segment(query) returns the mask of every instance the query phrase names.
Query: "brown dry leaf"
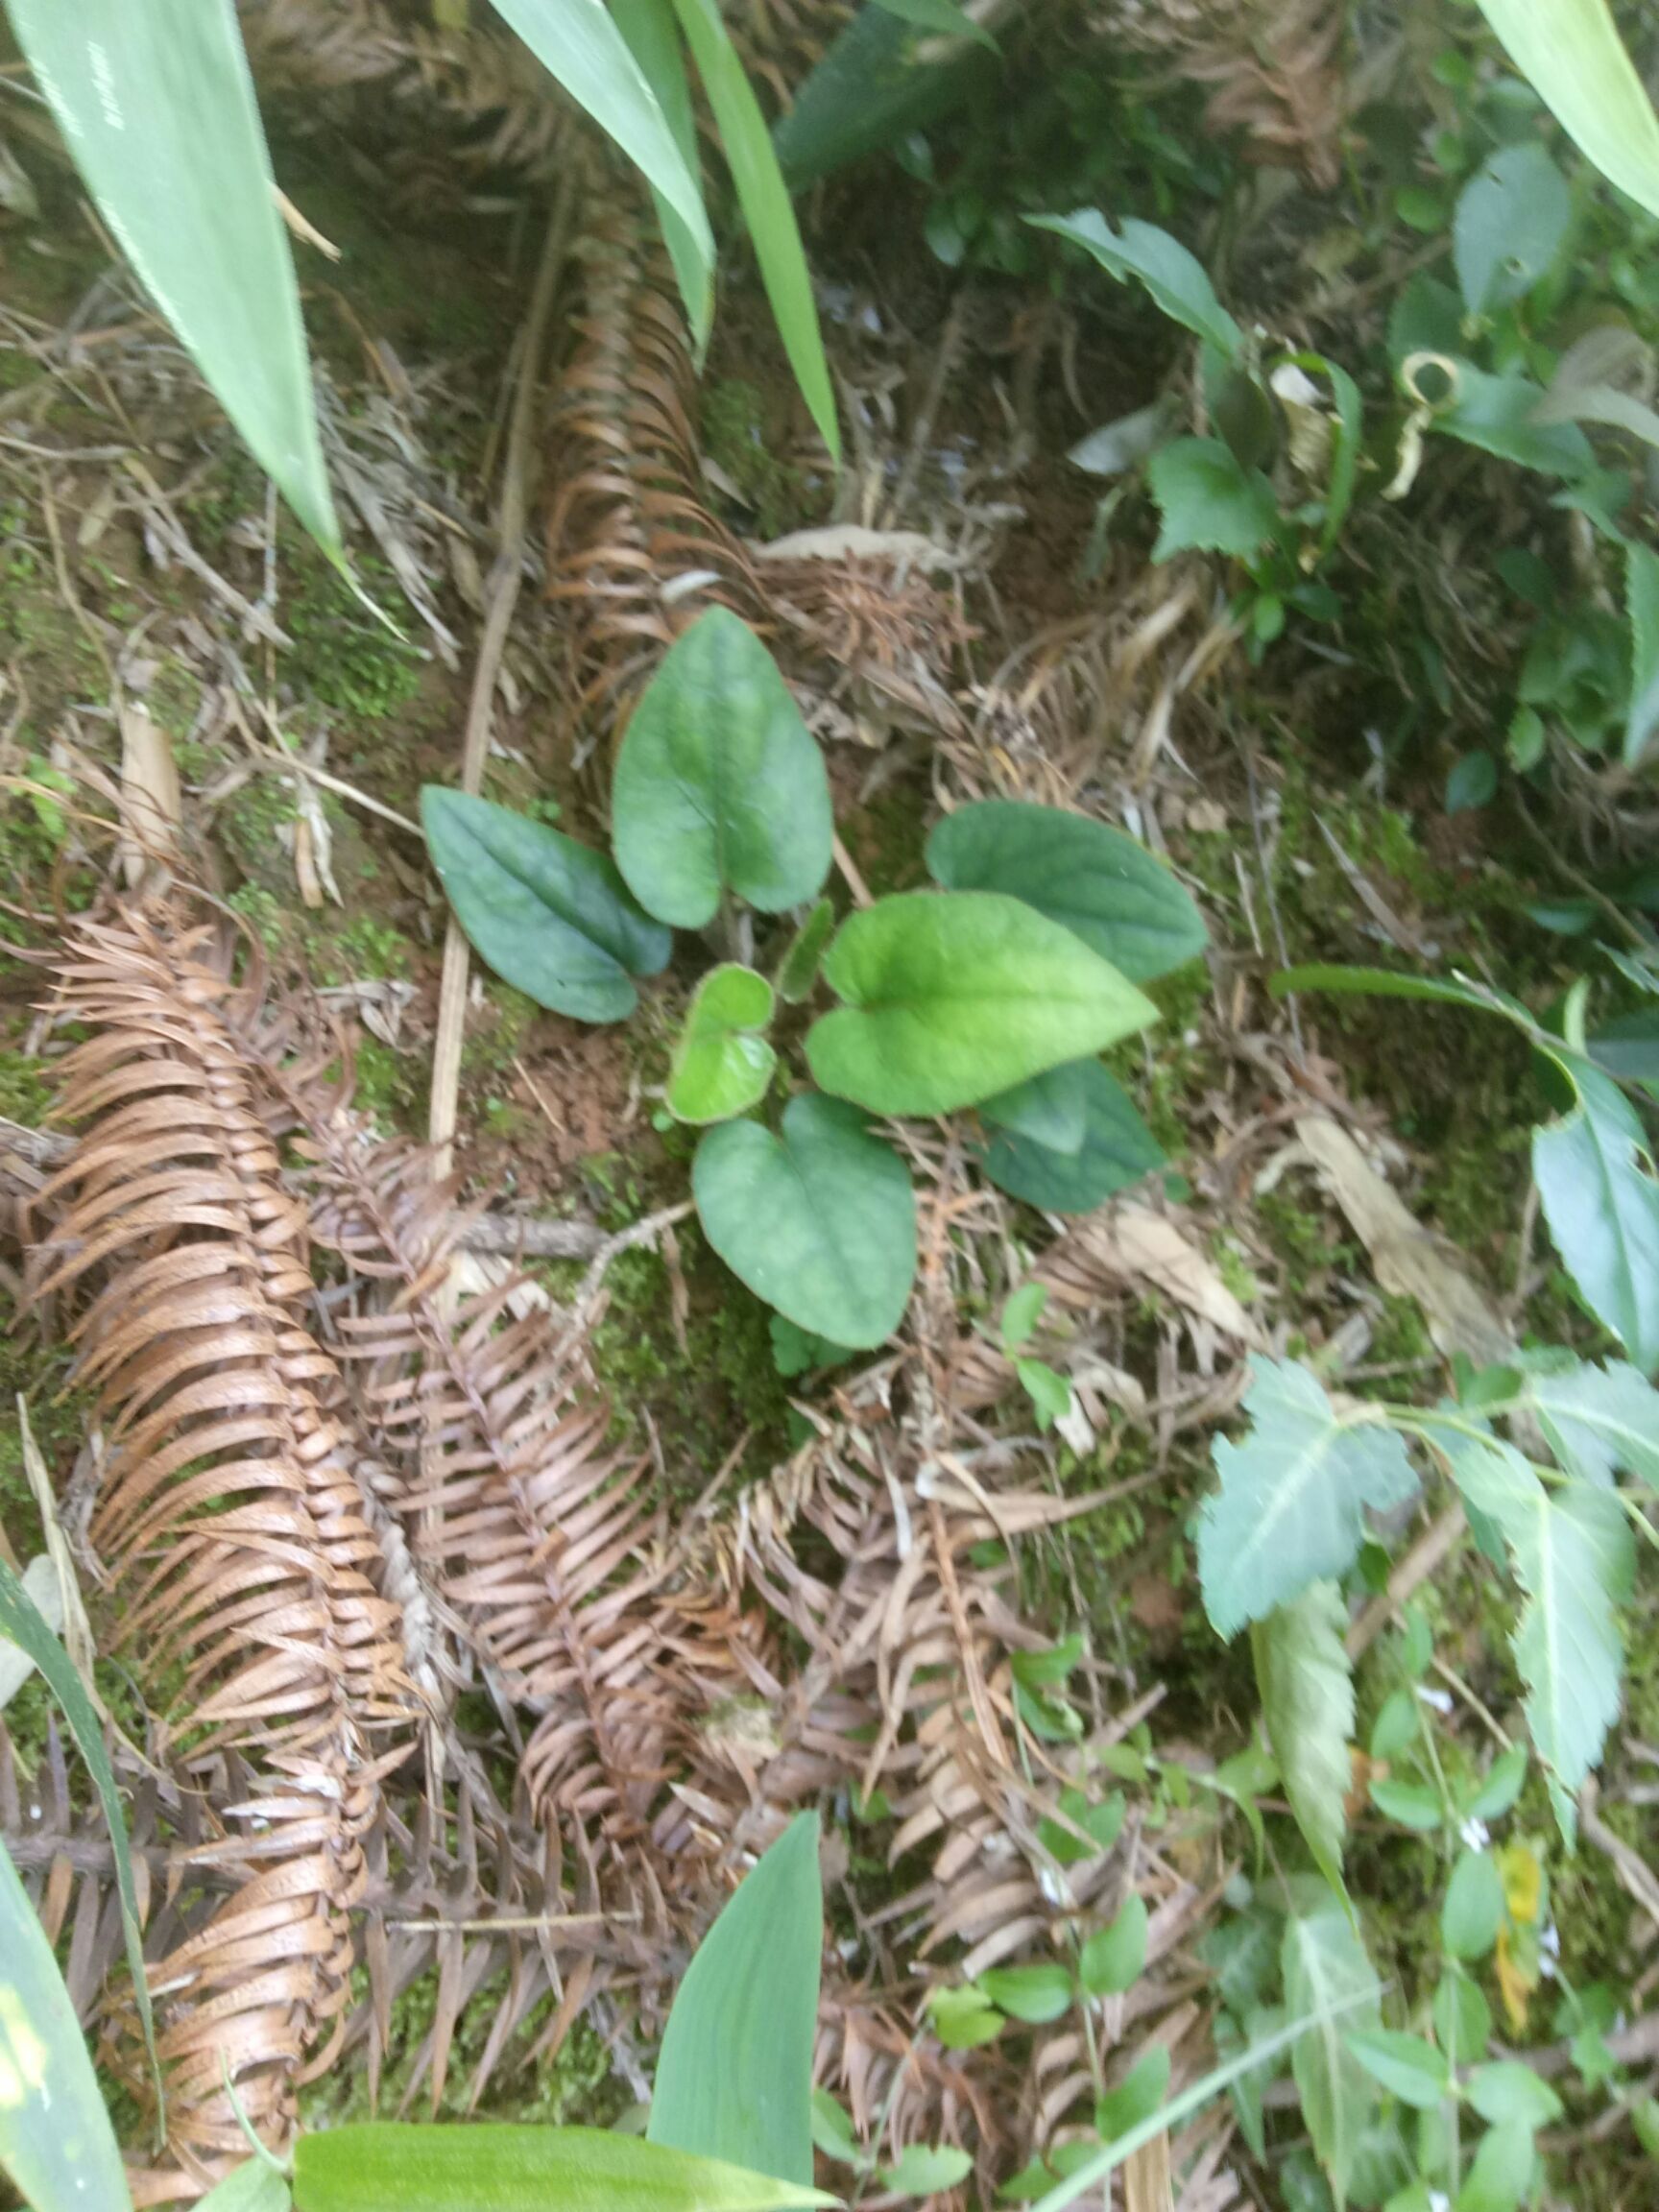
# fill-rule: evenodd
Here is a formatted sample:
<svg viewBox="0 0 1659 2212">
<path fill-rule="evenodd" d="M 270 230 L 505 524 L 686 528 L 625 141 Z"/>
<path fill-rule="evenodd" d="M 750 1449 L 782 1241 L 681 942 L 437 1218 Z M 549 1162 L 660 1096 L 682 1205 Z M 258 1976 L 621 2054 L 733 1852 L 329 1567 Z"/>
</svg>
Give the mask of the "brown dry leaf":
<svg viewBox="0 0 1659 2212">
<path fill-rule="evenodd" d="M 122 741 L 121 794 L 123 822 L 118 848 L 124 878 L 130 891 L 159 882 L 177 857 L 182 818 L 181 789 L 170 735 L 139 701 L 117 697 L 117 710 Z"/>
<path fill-rule="evenodd" d="M 1128 1283 L 1152 1286 L 1178 1307 L 1238 1343 L 1259 1349 L 1265 1345 L 1262 1331 L 1222 1280 L 1218 1271 L 1173 1218 L 1134 1202 L 1121 1202 L 1086 1220 L 1075 1235 L 1075 1248 L 1098 1268 Z"/>
<path fill-rule="evenodd" d="M 1174 2212 L 1175 2200 L 1171 2171 L 1169 2135 L 1165 2130 L 1132 2152 L 1124 2163 L 1125 2212 Z"/>
</svg>

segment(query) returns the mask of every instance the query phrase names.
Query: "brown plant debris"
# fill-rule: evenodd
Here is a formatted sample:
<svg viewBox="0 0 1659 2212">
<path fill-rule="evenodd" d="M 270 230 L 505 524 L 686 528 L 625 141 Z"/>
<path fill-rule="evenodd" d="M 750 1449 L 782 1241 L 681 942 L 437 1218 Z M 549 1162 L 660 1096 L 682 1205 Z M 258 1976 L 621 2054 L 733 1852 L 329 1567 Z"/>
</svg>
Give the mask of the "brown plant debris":
<svg viewBox="0 0 1659 2212">
<path fill-rule="evenodd" d="M 1249 158 L 1279 167 L 1294 161 L 1314 187 L 1331 190 L 1341 178 L 1341 134 L 1350 96 L 1340 60 L 1346 11 L 1339 0 L 1156 0 L 1153 6 L 1138 0 L 1130 7 L 1113 7 L 1111 29 L 1167 60 L 1175 74 L 1210 90 L 1204 121 L 1215 133 L 1243 132 Z"/>
</svg>

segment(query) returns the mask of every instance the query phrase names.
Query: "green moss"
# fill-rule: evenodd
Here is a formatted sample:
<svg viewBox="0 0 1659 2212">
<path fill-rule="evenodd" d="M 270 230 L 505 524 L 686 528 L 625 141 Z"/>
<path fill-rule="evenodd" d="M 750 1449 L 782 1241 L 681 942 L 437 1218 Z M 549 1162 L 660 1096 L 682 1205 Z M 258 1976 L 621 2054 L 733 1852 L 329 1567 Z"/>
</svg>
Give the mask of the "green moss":
<svg viewBox="0 0 1659 2212">
<path fill-rule="evenodd" d="M 35 1057 L 18 1050 L 0 1050 L 0 1116 L 30 1126 L 38 1125 L 52 1102 L 52 1089 L 41 1063 Z"/>
<path fill-rule="evenodd" d="M 289 589 L 282 605 L 282 622 L 295 646 L 284 672 L 311 697 L 355 723 L 390 718 L 412 700 L 420 685 L 423 659 L 414 646 L 370 613 L 343 577 L 308 540 L 299 539 L 290 543 Z M 363 588 L 373 602 L 391 608 L 399 604 L 396 580 L 383 561 L 370 553 L 359 553 L 356 564 Z"/>
<path fill-rule="evenodd" d="M 763 396 L 757 386 L 739 377 L 716 377 L 703 386 L 700 409 L 704 446 L 709 458 L 729 476 L 754 510 L 761 539 L 780 537 L 799 522 L 805 507 L 805 483 L 801 472 L 776 457 L 777 439 L 767 426 Z"/>
</svg>

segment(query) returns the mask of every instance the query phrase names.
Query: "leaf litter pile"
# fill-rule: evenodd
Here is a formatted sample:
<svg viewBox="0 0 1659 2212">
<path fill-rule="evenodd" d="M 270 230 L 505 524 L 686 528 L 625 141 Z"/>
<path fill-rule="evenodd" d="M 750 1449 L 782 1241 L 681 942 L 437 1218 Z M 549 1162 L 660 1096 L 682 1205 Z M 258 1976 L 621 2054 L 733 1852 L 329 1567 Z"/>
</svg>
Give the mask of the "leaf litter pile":
<svg viewBox="0 0 1659 2212">
<path fill-rule="evenodd" d="M 1399 1199 L 1421 1166 L 1263 982 L 1292 953 L 1454 950 L 1466 916 L 1428 910 L 1257 745 L 1329 696 L 1316 665 L 1273 698 L 1201 560 L 1078 571 L 1088 517 L 1056 463 L 1032 460 L 1034 349 L 961 294 L 918 339 L 896 305 L 906 276 L 859 271 L 829 343 L 858 435 L 837 500 L 788 401 L 764 406 L 784 501 L 716 455 L 648 204 L 490 34 L 452 46 L 378 6 L 266 0 L 247 25 L 268 96 L 393 96 L 461 162 L 459 181 L 397 136 L 347 165 L 419 230 L 513 216 L 492 300 L 461 346 L 418 308 L 333 289 L 323 391 L 330 472 L 360 560 L 404 639 L 320 584 L 142 299 L 104 250 L 1 317 L 8 575 L 40 615 L 10 620 L 0 715 L 8 831 L 7 1119 L 0 1123 L 0 1259 L 29 1486 L 6 1490 L 0 1542 L 70 1631 L 84 1602 L 132 1829 L 169 2128 L 138 2200 L 190 2198 L 244 2152 L 244 2116 L 276 2146 L 341 2067 L 405 2100 L 483 2109 L 588 2029 L 622 2083 L 641 2090 L 676 1976 L 734 1880 L 802 1804 L 832 1806 L 832 1909 L 816 2071 L 874 2154 L 961 2144 L 983 2189 L 1058 2151 L 1147 2065 L 1177 2088 L 1214 2062 L 1215 1912 L 1252 1861 L 1237 1754 L 1254 1704 L 1194 1609 L 1186 1537 L 1213 1435 L 1240 1407 L 1251 1355 L 1314 1345 L 1328 1380 L 1431 1390 L 1443 1358 L 1501 1358 L 1515 1335 L 1486 1283 Z M 649 1331 L 671 1392 L 688 1386 L 697 1234 L 650 1121 L 683 979 L 649 985 L 641 1054 L 553 1018 L 509 1021 L 444 950 L 444 915 L 411 820 L 421 781 L 490 778 L 593 830 L 617 731 L 666 645 L 711 603 L 762 628 L 827 754 L 843 818 L 841 902 L 912 884 L 925 828 L 966 799 L 1030 798 L 1128 827 L 1178 868 L 1212 927 L 1202 991 L 1166 998 L 1139 1079 L 1182 1166 L 1067 1219 L 1010 1203 L 942 1127 L 901 1137 L 921 1207 L 918 1289 L 887 1350 L 782 1385 L 788 1407 L 692 1444 L 615 1370 L 614 1333 Z M 149 2082 L 106 1830 L 10 1676 L 0 1828 L 37 1902 L 107 2074 L 144 2113 Z M 1279 68 L 1201 23 L 1136 32 L 1238 128 L 1327 182 L 1342 98 L 1326 8 L 1286 7 Z M 1234 2107 L 1132 2161 L 1129 2202 L 1211 2212 L 1248 2202 Z M 979 1977 L 1052 1963 L 1107 1936 L 1129 1949 L 1086 2017 L 1009 1993 L 1007 2032 L 976 2032 Z M 1033 1347 L 1069 1388 L 1051 1429 L 996 1316 L 1019 1285 L 1043 1288 Z M 1371 1643 L 1457 1534 L 1431 1522 L 1347 1641 Z M 779 85 L 796 82 L 823 29 L 787 13 L 752 36 Z M 336 126 L 289 118 L 302 167 L 340 159 Z M 413 950 L 377 974 L 360 956 L 394 918 Z M 641 1313 L 622 1294 L 637 1262 L 667 1289 Z M 747 374 L 741 298 L 723 341 Z"/>
</svg>

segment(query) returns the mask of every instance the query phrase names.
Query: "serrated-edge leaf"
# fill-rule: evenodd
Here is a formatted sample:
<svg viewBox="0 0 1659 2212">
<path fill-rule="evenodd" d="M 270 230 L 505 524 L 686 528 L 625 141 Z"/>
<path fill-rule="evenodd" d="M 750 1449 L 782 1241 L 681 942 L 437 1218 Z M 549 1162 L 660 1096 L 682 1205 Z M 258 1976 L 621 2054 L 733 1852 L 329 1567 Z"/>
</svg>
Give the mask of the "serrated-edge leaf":
<svg viewBox="0 0 1659 2212">
<path fill-rule="evenodd" d="M 1603 1364 L 1575 1360 L 1561 1364 L 1531 1363 L 1527 1372 L 1523 1396 L 1563 1467 L 1586 1479 L 1610 1485 L 1621 1469 L 1659 1490 L 1659 1391 L 1633 1367 L 1622 1362 Z"/>
<path fill-rule="evenodd" d="M 1596 1493 L 1551 1498 L 1541 1489 L 1528 1513 L 1508 1529 L 1518 1575 L 1529 1595 L 1511 1643 L 1527 1689 L 1526 1711 L 1534 1744 L 1559 1786 L 1555 1806 L 1572 1841 L 1570 1799 L 1599 1761 L 1604 1741 L 1620 1711 L 1623 1649 L 1609 1584 L 1618 1563 L 1607 1554 L 1607 1524 L 1586 1520 L 1584 1509 Z"/>
<path fill-rule="evenodd" d="M 1167 231 L 1134 217 L 1125 218 L 1117 234 L 1097 209 L 1083 208 L 1069 216 L 1035 215 L 1025 218 L 1032 225 L 1081 245 L 1118 281 L 1133 278 L 1142 284 L 1162 311 L 1232 360 L 1243 345 L 1240 327 L 1216 298 L 1210 276 L 1196 257 Z"/>
<path fill-rule="evenodd" d="M 1265 1726 L 1290 1807 L 1317 1866 L 1339 1888 L 1346 1823 L 1345 1801 L 1353 1780 L 1349 1747 L 1355 1720 L 1354 1687 L 1345 1643 L 1348 1617 L 1336 1584 L 1321 1580 L 1252 1626 L 1252 1650 Z"/>
<path fill-rule="evenodd" d="M 1252 1355 L 1245 1407 L 1251 1425 L 1241 1443 L 1218 1438 L 1213 1452 L 1220 1487 L 1205 1502 L 1198 1522 L 1198 1564 L 1206 1609 L 1216 1631 L 1226 1637 L 1299 1596 L 1313 1581 L 1344 1574 L 1357 1554 L 1363 1533 L 1363 1509 L 1401 1505 L 1417 1491 L 1417 1479 L 1402 1441 L 1363 1406 L 1339 1413 L 1314 1374 L 1303 1364 Z"/>
<path fill-rule="evenodd" d="M 1560 1051 L 1551 1055 L 1575 1087 L 1575 1103 L 1565 1116 L 1533 1130 L 1532 1164 L 1542 1208 L 1555 1245 L 1591 1310 L 1619 1339 L 1636 1366 L 1647 1375 L 1659 1366 L 1659 1186 L 1648 1157 L 1646 1134 L 1634 1109 L 1611 1080 L 1577 1055 Z"/>
<path fill-rule="evenodd" d="M 1281 521 L 1271 484 L 1260 469 L 1246 469 L 1222 441 L 1186 437 L 1158 449 L 1148 464 L 1147 478 L 1160 511 L 1161 527 L 1152 557 L 1156 565 L 1185 550 L 1208 551 L 1246 560 L 1273 536 Z"/>
<path fill-rule="evenodd" d="M 1347 2046 L 1351 2028 L 1379 2026 L 1381 1986 L 1358 1936 L 1343 1910 L 1334 1901 L 1311 1914 L 1291 1913 L 1286 1924 L 1281 1952 L 1286 2002 L 1292 2012 L 1310 2021 L 1292 2050 L 1292 2069 L 1311 2140 L 1332 2183 L 1339 2206 L 1344 2201 L 1362 2136 L 1377 2101 L 1373 2081 Z"/>
</svg>

